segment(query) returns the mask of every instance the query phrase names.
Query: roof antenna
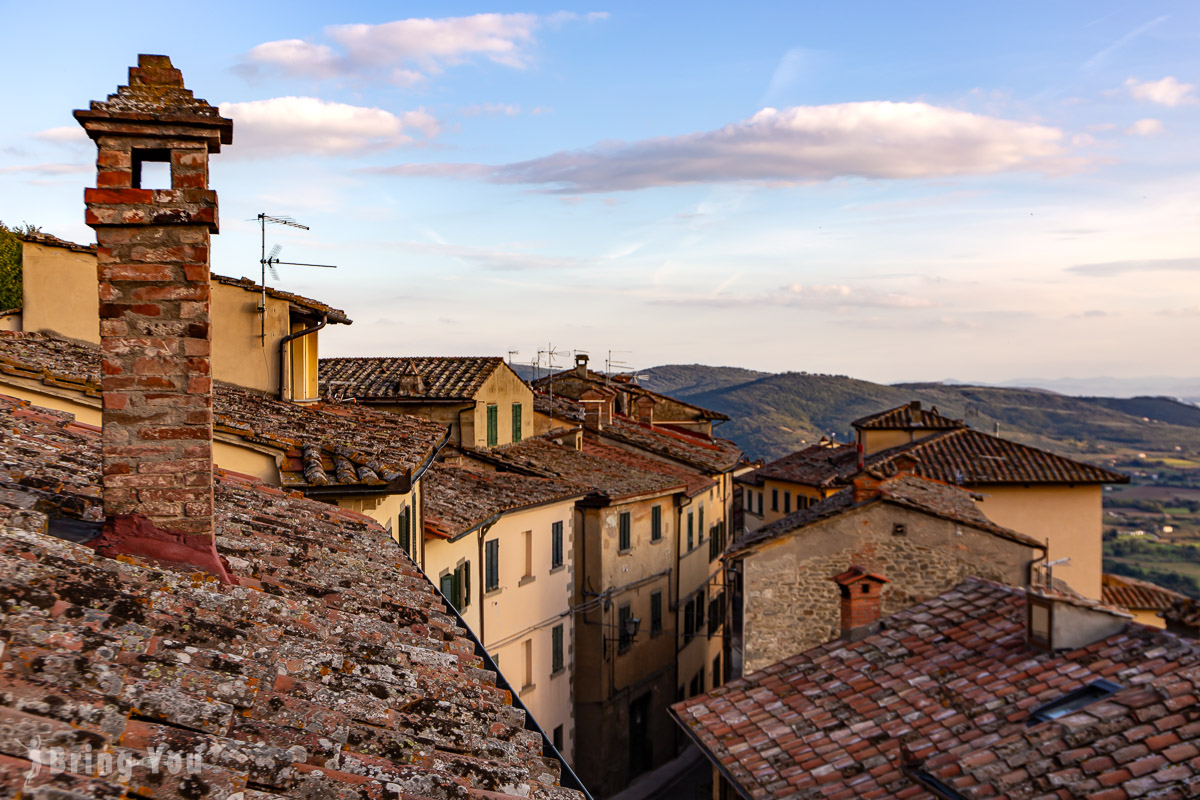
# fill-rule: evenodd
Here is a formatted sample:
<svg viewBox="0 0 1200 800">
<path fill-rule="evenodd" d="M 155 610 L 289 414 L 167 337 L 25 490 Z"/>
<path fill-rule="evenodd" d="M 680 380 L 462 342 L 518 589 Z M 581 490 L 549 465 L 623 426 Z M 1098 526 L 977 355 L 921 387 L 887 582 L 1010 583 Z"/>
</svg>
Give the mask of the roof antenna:
<svg viewBox="0 0 1200 800">
<path fill-rule="evenodd" d="M 261 292 L 261 337 L 265 346 L 265 322 L 267 303 L 266 275 L 268 270 L 274 280 L 279 281 L 279 276 L 275 265 L 291 265 L 330 268 L 336 268 L 336 265 L 316 264 L 296 262 L 283 262 L 279 260 L 278 256 L 282 248 L 279 244 L 274 245 L 268 256 L 265 243 L 265 227 L 267 223 L 283 225 L 309 231 L 310 227 L 297 223 L 292 217 L 275 216 L 259 213 L 256 218 L 260 222 L 261 242 L 261 256 L 260 260 L 261 274 L 260 282 Z"/>
</svg>

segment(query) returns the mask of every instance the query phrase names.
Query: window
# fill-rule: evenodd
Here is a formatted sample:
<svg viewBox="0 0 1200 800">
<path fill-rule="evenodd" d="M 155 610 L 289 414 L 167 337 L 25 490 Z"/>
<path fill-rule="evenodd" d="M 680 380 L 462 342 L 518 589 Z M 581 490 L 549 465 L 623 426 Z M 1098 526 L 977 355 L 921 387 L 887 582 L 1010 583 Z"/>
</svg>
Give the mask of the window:
<svg viewBox="0 0 1200 800">
<path fill-rule="evenodd" d="M 773 488 L 771 491 L 772 500 L 771 503 L 771 507 L 772 511 L 779 511 L 778 498 L 778 490 Z"/>
<path fill-rule="evenodd" d="M 524 681 L 521 688 L 525 689 L 534 685 L 533 675 L 533 654 L 532 639 L 526 639 L 522 644 L 523 655 L 524 659 Z"/>
<path fill-rule="evenodd" d="M 895 536 L 900 536 L 902 537 L 907 535 L 906 523 L 894 523 L 892 533 Z"/>
<path fill-rule="evenodd" d="M 688 601 L 685 608 L 684 621 L 684 645 L 691 641 L 694 635 L 695 627 L 695 611 L 693 601 Z"/>
<path fill-rule="evenodd" d="M 522 536 L 524 547 L 524 566 L 523 579 L 529 579 L 533 577 L 533 532 L 531 530 L 523 532 Z"/>
<path fill-rule="evenodd" d="M 553 729 L 553 744 L 556 750 L 561 752 L 564 746 L 564 727 L 560 724 Z"/>
<path fill-rule="evenodd" d="M 453 598 L 454 590 L 454 576 L 448 573 L 441 576 L 439 580 L 440 584 L 440 590 L 443 596 L 453 605 L 455 605 Z"/>
<path fill-rule="evenodd" d="M 564 626 L 560 624 L 552 628 L 552 673 L 558 673 L 564 669 Z"/>
<path fill-rule="evenodd" d="M 411 528 L 411 508 L 406 506 L 399 512 L 398 519 L 398 541 L 402 549 L 411 556 L 414 554 L 413 540 Z"/>
<path fill-rule="evenodd" d="M 651 508 L 651 541 L 658 541 L 662 539 L 662 521 L 661 506 L 656 505 Z"/>
<path fill-rule="evenodd" d="M 1086 706 L 1103 699 L 1123 689 L 1121 685 L 1105 680 L 1096 680 L 1055 700 L 1035 708 L 1030 714 L 1027 725 L 1033 725 L 1040 722 L 1058 719 Z"/>
<path fill-rule="evenodd" d="M 489 404 L 486 408 L 487 440 L 487 446 L 491 447 L 498 445 L 498 407 L 494 404 Z"/>
<path fill-rule="evenodd" d="M 787 514 L 791 512 L 791 495 L 790 491 L 784 491 L 784 513 Z"/>
<path fill-rule="evenodd" d="M 690 552 L 694 546 L 694 514 L 689 511 L 687 518 L 687 551 Z"/>
<path fill-rule="evenodd" d="M 551 569 L 563 566 L 563 523 L 560 521 L 552 524 L 552 540 Z"/>
<path fill-rule="evenodd" d="M 705 607 L 706 597 L 705 589 L 702 588 L 694 599 L 695 607 L 695 628 L 697 632 L 705 625 Z"/>
<path fill-rule="evenodd" d="M 618 622 L 619 626 L 618 652 L 623 653 L 629 650 L 632 644 L 632 638 L 629 629 L 629 622 L 632 618 L 631 607 L 627 604 L 619 607 L 619 618 Z"/>
<path fill-rule="evenodd" d="M 631 550 L 631 517 L 630 512 L 621 512 L 619 516 L 619 551 L 625 551 Z"/>
<path fill-rule="evenodd" d="M 439 587 L 442 593 L 455 609 L 461 612 L 469 603 L 470 593 L 470 579 L 469 562 L 465 562 L 455 568 L 453 572 L 442 575 L 439 579 Z"/>
<path fill-rule="evenodd" d="M 485 591 L 492 591 L 499 588 L 499 539 L 493 539 L 485 543 Z"/>
<path fill-rule="evenodd" d="M 704 517 L 704 507 L 700 506 L 698 510 L 698 519 L 697 528 L 699 536 L 701 543 L 704 539 L 705 528 Z"/>
<path fill-rule="evenodd" d="M 694 696 L 699 694 L 701 690 L 700 685 L 700 675 L 698 672 L 692 679 L 690 685 L 690 696 Z"/>
<path fill-rule="evenodd" d="M 722 623 L 722 618 L 724 609 L 723 600 L 723 595 L 720 592 L 709 600 L 708 609 L 708 633 L 710 637 L 716 634 L 717 630 Z"/>
<path fill-rule="evenodd" d="M 764 512 L 764 492 L 759 490 L 758 495 L 758 512 L 759 516 L 762 516 Z"/>
<path fill-rule="evenodd" d="M 714 657 L 712 664 L 712 680 L 711 685 L 715 688 L 721 685 L 722 680 L 721 667 L 721 656 L 718 655 Z"/>
<path fill-rule="evenodd" d="M 522 405 L 519 403 L 512 403 L 512 433 L 511 440 L 513 443 L 522 441 Z"/>
<path fill-rule="evenodd" d="M 650 596 L 650 611 L 651 623 L 650 632 L 651 636 L 656 636 L 662 633 L 662 591 L 655 591 Z"/>
</svg>

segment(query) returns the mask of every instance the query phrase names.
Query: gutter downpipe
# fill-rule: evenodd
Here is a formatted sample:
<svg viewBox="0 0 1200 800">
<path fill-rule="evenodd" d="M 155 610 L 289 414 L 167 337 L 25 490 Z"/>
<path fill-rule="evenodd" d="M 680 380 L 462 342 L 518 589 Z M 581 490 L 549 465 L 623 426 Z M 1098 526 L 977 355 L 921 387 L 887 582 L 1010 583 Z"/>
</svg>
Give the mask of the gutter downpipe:
<svg viewBox="0 0 1200 800">
<path fill-rule="evenodd" d="M 322 315 L 321 320 L 314 326 L 285 335 L 280 341 L 279 350 L 279 376 L 280 380 L 279 399 L 287 401 L 287 387 L 291 382 L 289 374 L 287 382 L 284 378 L 287 359 L 287 345 L 292 341 L 316 332 L 325 327 L 328 321 L 328 315 Z"/>
</svg>

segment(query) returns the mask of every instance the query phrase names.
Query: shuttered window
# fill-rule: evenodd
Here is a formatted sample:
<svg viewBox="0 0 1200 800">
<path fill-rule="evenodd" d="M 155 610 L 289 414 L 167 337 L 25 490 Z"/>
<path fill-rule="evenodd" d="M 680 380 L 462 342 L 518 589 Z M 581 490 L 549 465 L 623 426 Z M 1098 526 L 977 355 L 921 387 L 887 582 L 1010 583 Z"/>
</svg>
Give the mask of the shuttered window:
<svg viewBox="0 0 1200 800">
<path fill-rule="evenodd" d="M 485 591 L 491 591 L 499 588 L 499 539 L 494 539 L 485 543 Z"/>
<path fill-rule="evenodd" d="M 552 569 L 563 565 L 563 523 L 560 521 L 552 524 L 552 554 L 551 565 Z"/>
<path fill-rule="evenodd" d="M 662 537 L 662 519 L 661 506 L 656 505 L 651 508 L 651 541 L 659 541 Z"/>
<path fill-rule="evenodd" d="M 411 507 L 405 506 L 400 512 L 398 516 L 398 540 L 401 547 L 405 552 L 412 556 L 414 552 L 411 527 Z"/>
<path fill-rule="evenodd" d="M 564 669 L 564 626 L 561 624 L 552 628 L 552 672 L 556 673 Z"/>
<path fill-rule="evenodd" d="M 622 512 L 619 516 L 619 549 L 623 551 L 631 549 L 631 517 L 630 512 Z"/>
<path fill-rule="evenodd" d="M 519 403 L 512 403 L 512 433 L 511 440 L 513 443 L 522 441 L 522 405 Z"/>
<path fill-rule="evenodd" d="M 662 633 L 662 591 L 654 591 L 650 597 L 651 625 L 650 632 L 652 636 L 656 636 Z"/>
<path fill-rule="evenodd" d="M 487 446 L 492 447 L 498 445 L 498 406 L 494 404 L 490 404 L 486 406 L 487 438 Z"/>
</svg>

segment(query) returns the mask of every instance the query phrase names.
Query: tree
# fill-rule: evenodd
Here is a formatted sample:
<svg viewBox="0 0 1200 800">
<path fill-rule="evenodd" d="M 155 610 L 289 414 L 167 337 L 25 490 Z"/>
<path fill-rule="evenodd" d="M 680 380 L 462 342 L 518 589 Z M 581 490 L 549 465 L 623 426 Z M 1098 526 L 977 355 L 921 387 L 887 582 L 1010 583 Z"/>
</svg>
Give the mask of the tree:
<svg viewBox="0 0 1200 800">
<path fill-rule="evenodd" d="M 40 228 L 27 224 L 10 228 L 0 221 L 0 311 L 22 307 L 22 244 L 19 236 L 39 232 Z"/>
</svg>

